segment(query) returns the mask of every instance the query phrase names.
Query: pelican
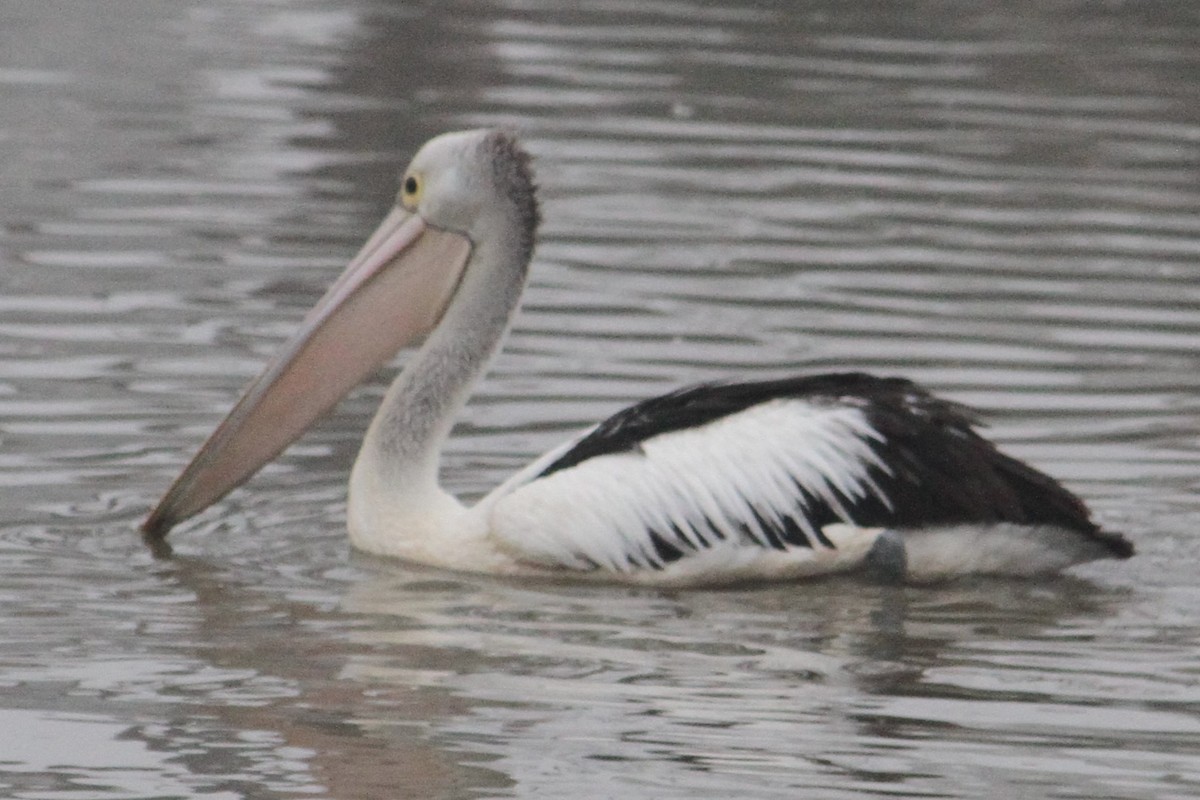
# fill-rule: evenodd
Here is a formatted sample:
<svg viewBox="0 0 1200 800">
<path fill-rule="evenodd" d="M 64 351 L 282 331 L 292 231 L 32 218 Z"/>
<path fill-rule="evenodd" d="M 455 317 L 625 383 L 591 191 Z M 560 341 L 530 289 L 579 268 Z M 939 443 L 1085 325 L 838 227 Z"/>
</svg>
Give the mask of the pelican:
<svg viewBox="0 0 1200 800">
<path fill-rule="evenodd" d="M 693 386 L 633 405 L 540 457 L 469 508 L 438 486 L 440 451 L 468 394 L 507 334 L 525 284 L 540 217 L 530 158 L 513 133 L 493 129 L 438 135 L 419 150 L 401 180 L 396 205 L 277 355 L 247 389 L 142 525 L 146 539 L 161 545 L 172 526 L 213 504 L 272 459 L 353 388 L 411 342 L 424 341 L 392 384 L 366 433 L 348 482 L 347 523 L 353 545 L 365 551 L 451 569 L 508 575 L 578 577 L 677 586 L 798 578 L 857 569 L 888 581 L 932 581 L 968 574 L 1039 575 L 1098 558 L 1129 558 L 1134 548 L 1124 537 L 1095 525 L 1082 501 L 1045 474 L 1003 453 L 975 431 L 975 414 L 906 380 L 848 373 Z"/>
</svg>

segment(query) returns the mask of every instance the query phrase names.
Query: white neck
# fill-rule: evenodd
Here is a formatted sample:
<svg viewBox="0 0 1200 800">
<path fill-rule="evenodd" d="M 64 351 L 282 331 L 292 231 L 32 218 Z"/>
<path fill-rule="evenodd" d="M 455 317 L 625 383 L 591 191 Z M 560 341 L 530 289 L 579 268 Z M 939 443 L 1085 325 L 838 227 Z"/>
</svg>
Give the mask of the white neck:
<svg viewBox="0 0 1200 800">
<path fill-rule="evenodd" d="M 446 561 L 446 556 L 457 551 L 445 540 L 483 536 L 482 523 L 438 485 L 440 454 L 457 415 L 466 402 L 474 384 L 498 349 L 518 306 L 525 279 L 528 255 L 512 245 L 514 237 L 501 235 L 483 237 L 474 246 L 458 290 L 437 327 L 391 385 L 368 430 L 351 475 L 348 515 L 351 539 L 361 549 L 427 562 Z"/>
</svg>

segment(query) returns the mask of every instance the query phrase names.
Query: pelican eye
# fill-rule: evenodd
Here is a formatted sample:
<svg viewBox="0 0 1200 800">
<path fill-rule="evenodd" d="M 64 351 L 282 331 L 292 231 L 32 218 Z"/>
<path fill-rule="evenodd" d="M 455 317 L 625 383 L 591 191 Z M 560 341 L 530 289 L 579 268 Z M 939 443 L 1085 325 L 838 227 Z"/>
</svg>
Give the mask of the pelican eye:
<svg viewBox="0 0 1200 800">
<path fill-rule="evenodd" d="M 422 182 L 416 175 L 410 174 L 404 177 L 401 185 L 400 200 L 402 205 L 410 209 L 414 208 L 419 201 L 423 186 Z"/>
</svg>

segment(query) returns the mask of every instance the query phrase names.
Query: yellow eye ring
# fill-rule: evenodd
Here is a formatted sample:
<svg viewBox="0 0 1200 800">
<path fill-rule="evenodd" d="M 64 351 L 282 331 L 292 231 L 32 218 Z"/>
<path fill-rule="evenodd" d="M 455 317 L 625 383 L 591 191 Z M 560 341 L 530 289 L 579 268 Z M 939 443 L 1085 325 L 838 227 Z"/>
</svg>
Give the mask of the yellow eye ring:
<svg viewBox="0 0 1200 800">
<path fill-rule="evenodd" d="M 409 174 L 402 179 L 400 195 L 400 201 L 403 206 L 411 210 L 415 208 L 420 199 L 423 187 L 423 183 L 417 175 Z"/>
</svg>

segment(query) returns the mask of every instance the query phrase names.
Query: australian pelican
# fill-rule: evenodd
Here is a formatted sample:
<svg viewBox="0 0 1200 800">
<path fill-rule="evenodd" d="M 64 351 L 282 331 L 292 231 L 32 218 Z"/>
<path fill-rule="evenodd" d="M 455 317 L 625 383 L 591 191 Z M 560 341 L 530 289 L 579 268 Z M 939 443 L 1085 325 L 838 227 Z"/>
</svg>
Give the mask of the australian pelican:
<svg viewBox="0 0 1200 800">
<path fill-rule="evenodd" d="M 588 576 L 652 584 L 689 585 L 798 577 L 863 568 L 890 580 L 932 580 L 972 573 L 1027 575 L 1051 572 L 1082 561 L 1132 555 L 1130 542 L 1093 524 L 1083 503 L 1051 478 L 998 450 L 974 431 L 972 413 L 903 379 L 834 373 L 761 382 L 699 385 L 633 405 L 542 457 L 468 508 L 438 486 L 439 455 L 455 417 L 510 326 L 526 280 L 540 214 L 528 155 L 509 132 L 482 130 L 440 135 L 421 148 L 404 175 L 396 206 L 188 465 L 142 526 L 150 542 L 161 542 L 171 527 L 215 502 L 273 458 L 349 391 L 409 342 L 425 335 L 423 344 L 391 386 L 367 432 L 349 482 L 348 529 L 354 545 L 368 551 L 454 569 L 502 574 Z"/>
</svg>

